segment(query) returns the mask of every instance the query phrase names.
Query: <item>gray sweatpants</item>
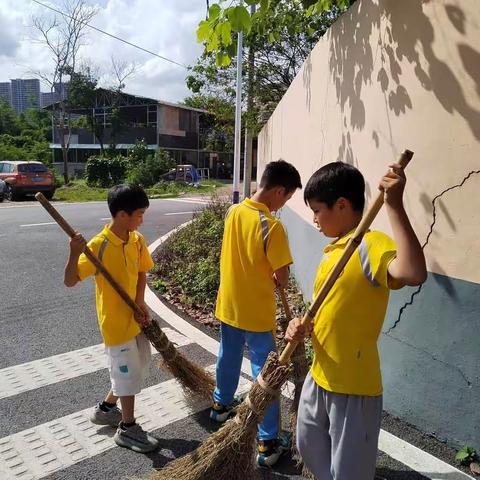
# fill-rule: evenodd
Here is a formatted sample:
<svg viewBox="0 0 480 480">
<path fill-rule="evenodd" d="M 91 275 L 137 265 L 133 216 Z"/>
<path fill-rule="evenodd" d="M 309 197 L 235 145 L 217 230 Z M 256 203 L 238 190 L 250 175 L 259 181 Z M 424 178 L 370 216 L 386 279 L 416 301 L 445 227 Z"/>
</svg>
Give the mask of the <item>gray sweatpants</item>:
<svg viewBox="0 0 480 480">
<path fill-rule="evenodd" d="M 375 475 L 378 440 L 382 409 L 382 396 L 371 397 L 354 395 L 340 394 L 327 391 L 317 385 L 309 373 L 305 380 L 299 404 L 297 426 L 297 446 L 305 464 L 318 480 L 373 480 Z"/>
</svg>

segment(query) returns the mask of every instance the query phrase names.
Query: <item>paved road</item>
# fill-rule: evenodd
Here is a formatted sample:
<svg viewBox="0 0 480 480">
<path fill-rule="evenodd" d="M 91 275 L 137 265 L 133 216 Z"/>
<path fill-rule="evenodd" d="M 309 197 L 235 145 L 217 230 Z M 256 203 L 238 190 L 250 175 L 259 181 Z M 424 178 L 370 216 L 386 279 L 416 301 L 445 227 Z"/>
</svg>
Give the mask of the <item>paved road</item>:
<svg viewBox="0 0 480 480">
<path fill-rule="evenodd" d="M 200 401 L 193 407 L 183 404 L 179 388 L 170 376 L 152 364 L 145 391 L 137 402 L 140 419 L 161 441 L 162 449 L 155 454 L 143 456 L 115 447 L 111 438 L 114 432 L 105 428 L 98 431 L 85 420 L 89 408 L 102 398 L 108 385 L 108 377 L 97 327 L 93 301 L 93 283 L 88 281 L 73 289 L 65 289 L 61 281 L 69 245 L 65 236 L 39 205 L 26 203 L 0 205 L 0 253 L 2 274 L 0 280 L 2 346 L 0 356 L 0 480 L 37 478 L 78 480 L 85 479 L 126 479 L 136 475 L 143 475 L 198 446 L 214 428 L 208 418 L 207 404 Z M 201 203 L 172 200 L 153 200 L 142 229 L 148 244 L 191 217 L 191 212 L 202 207 Z M 420 474 L 383 452 L 380 457 L 378 473 L 389 480 L 406 479 L 459 480 L 466 477 L 452 470 L 441 471 L 442 463 L 428 463 L 420 453 L 418 470 L 432 474 Z M 87 237 L 92 237 L 108 220 L 108 207 L 103 202 L 83 204 L 58 204 L 58 209 L 72 225 Z M 202 337 L 194 328 L 192 333 L 186 328 L 173 329 L 172 324 L 160 319 L 161 325 L 169 330 L 184 353 L 194 361 L 206 367 L 214 364 L 216 347 L 210 337 Z M 385 417 L 384 428 L 442 457 L 452 455 L 445 447 L 392 419 Z M 284 459 L 276 472 L 263 471 L 263 477 L 275 479 L 301 479 L 300 474 L 289 459 Z M 392 452 L 402 449 L 394 444 Z"/>
</svg>

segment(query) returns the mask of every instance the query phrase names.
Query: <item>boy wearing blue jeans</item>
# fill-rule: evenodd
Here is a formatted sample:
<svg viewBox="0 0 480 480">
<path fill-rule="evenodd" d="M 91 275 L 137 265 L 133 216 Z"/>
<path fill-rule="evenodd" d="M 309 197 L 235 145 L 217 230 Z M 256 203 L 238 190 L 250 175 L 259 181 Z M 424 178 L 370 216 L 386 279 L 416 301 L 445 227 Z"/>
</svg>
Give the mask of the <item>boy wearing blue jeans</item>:
<svg viewBox="0 0 480 480">
<path fill-rule="evenodd" d="M 390 289 L 398 289 L 406 285 L 416 286 L 424 282 L 427 274 L 423 252 L 403 206 L 402 198 L 406 180 L 403 170 L 398 164 L 393 164 L 381 181 L 379 188 L 384 191 L 386 209 L 392 229 L 395 242 L 382 232 L 368 231 L 314 318 L 312 337 L 314 352 L 313 364 L 304 384 L 299 404 L 297 426 L 297 446 L 307 468 L 320 480 L 370 480 L 374 479 L 382 408 L 382 385 L 377 342 L 385 316 Z M 365 185 L 363 177 L 355 167 L 338 161 L 324 166 L 312 175 L 304 191 L 304 199 L 313 211 L 315 225 L 326 237 L 337 238 L 324 249 L 324 256 L 318 268 L 314 286 L 315 296 L 346 247 L 348 241 L 362 218 Z M 287 328 L 286 339 L 300 341 L 309 333 L 300 323 L 300 319 L 293 319 Z"/>
<path fill-rule="evenodd" d="M 301 188 L 300 176 L 296 169 L 287 162 L 281 160 L 267 164 L 262 176 L 259 189 L 255 194 L 238 205 L 232 206 L 226 216 L 220 263 L 220 285 L 217 298 L 216 317 L 221 321 L 221 338 L 216 370 L 216 388 L 213 395 L 214 403 L 211 410 L 210 418 L 223 423 L 230 415 L 235 404 L 234 396 L 239 382 L 245 342 L 248 346 L 253 378 L 259 374 L 270 352 L 275 351 L 275 321 L 276 317 L 275 286 L 284 287 L 288 284 L 288 269 L 292 259 L 283 224 L 270 213 L 280 209 L 290 199 L 297 188 Z M 288 447 L 288 440 L 279 436 L 279 406 L 277 402 L 268 409 L 262 422 L 258 428 L 258 451 L 257 460 L 259 464 L 271 466 L 277 462 L 280 456 Z"/>
</svg>

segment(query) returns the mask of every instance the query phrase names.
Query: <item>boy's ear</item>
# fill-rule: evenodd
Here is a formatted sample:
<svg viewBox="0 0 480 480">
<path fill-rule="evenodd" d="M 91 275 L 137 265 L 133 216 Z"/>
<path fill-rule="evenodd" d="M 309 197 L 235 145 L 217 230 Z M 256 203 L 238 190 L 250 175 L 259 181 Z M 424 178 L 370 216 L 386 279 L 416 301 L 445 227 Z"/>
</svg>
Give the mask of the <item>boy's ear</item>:
<svg viewBox="0 0 480 480">
<path fill-rule="evenodd" d="M 348 200 L 343 197 L 339 197 L 336 203 L 338 207 L 340 210 L 344 210 L 348 205 Z"/>
</svg>

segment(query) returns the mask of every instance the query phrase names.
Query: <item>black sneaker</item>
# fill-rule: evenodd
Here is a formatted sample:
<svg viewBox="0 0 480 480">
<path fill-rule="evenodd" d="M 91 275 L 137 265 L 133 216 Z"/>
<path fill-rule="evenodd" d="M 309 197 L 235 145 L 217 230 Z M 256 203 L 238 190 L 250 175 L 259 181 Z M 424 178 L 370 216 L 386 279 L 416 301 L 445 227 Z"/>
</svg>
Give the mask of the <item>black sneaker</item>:
<svg viewBox="0 0 480 480">
<path fill-rule="evenodd" d="M 259 440 L 257 447 L 257 462 L 260 467 L 271 467 L 276 464 L 283 454 L 290 449 L 291 437 L 289 433 L 281 431 L 277 439 L 269 440 Z"/>
<path fill-rule="evenodd" d="M 224 405 L 217 402 L 214 402 L 211 408 L 210 413 L 210 418 L 215 421 L 219 423 L 224 423 L 229 417 L 234 415 L 236 407 L 243 401 L 243 398 L 239 396 L 235 396 L 233 401 L 228 405 Z"/>
</svg>

